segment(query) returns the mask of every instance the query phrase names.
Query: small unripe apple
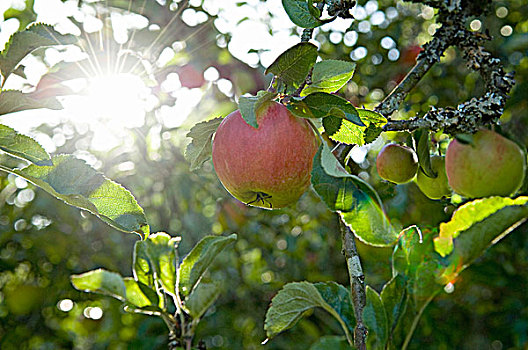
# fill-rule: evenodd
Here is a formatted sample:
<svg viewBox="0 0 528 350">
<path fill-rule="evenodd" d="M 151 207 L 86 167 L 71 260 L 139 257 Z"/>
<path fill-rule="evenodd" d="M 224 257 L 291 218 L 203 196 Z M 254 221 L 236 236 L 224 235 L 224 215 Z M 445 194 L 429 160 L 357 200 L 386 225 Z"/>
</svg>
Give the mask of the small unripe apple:
<svg viewBox="0 0 528 350">
<path fill-rule="evenodd" d="M 409 147 L 392 143 L 384 146 L 379 153 L 376 160 L 377 171 L 381 178 L 394 183 L 399 184 L 407 183 L 412 180 L 416 173 L 418 168 L 418 161 L 416 153 Z"/>
<path fill-rule="evenodd" d="M 470 144 L 466 144 L 454 139 L 449 144 L 446 154 L 446 170 L 449 184 L 456 193 L 469 198 L 477 198 L 491 196 L 511 196 L 519 189 L 523 182 L 526 169 L 526 157 L 518 145 L 495 132 L 488 130 L 480 130 L 474 134 Z"/>
<path fill-rule="evenodd" d="M 451 193 L 451 189 L 448 184 L 448 181 L 445 168 L 445 157 L 441 156 L 432 156 L 431 159 L 431 169 L 438 175 L 435 177 L 430 177 L 425 174 L 421 168 L 417 171 L 416 183 L 424 195 L 431 199 L 440 199 L 444 197 L 450 197 Z"/>
<path fill-rule="evenodd" d="M 238 110 L 228 115 L 218 127 L 213 141 L 212 156 L 214 167 L 219 179 L 228 192 L 239 200 L 249 205 L 270 209 L 282 208 L 296 202 L 299 198 L 309 187 L 313 160 L 319 144 L 318 138 L 307 120 L 295 117 L 284 105 L 276 102 L 268 102 L 256 111 L 257 129 L 246 123 Z"/>
</svg>

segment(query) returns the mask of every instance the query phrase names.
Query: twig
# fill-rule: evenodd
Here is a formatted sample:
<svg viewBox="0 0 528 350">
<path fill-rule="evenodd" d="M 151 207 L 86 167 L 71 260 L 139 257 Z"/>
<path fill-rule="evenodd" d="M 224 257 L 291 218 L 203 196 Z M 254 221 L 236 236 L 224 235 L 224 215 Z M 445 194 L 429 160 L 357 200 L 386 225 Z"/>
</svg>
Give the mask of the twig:
<svg viewBox="0 0 528 350">
<path fill-rule="evenodd" d="M 364 282 L 365 278 L 363 272 L 359 255 L 357 250 L 353 233 L 347 225 L 342 220 L 340 216 L 339 218 L 342 237 L 343 253 L 347 262 L 350 284 L 352 301 L 354 308 L 354 313 L 356 320 L 356 326 L 354 332 L 354 346 L 359 350 L 366 350 L 366 343 L 367 329 L 363 322 L 362 316 L 364 308 L 366 304 L 366 295 Z"/>
</svg>

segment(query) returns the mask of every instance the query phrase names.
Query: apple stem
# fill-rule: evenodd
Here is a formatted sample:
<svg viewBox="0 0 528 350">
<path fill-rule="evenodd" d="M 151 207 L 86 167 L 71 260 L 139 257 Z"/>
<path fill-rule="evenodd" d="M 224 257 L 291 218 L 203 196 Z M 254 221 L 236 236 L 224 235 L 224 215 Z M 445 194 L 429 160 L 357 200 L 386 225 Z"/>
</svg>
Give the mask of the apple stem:
<svg viewBox="0 0 528 350">
<path fill-rule="evenodd" d="M 351 297 L 354 308 L 354 312 L 356 320 L 356 326 L 354 332 L 354 346 L 359 350 L 366 350 L 366 337 L 368 332 L 362 318 L 363 310 L 366 304 L 365 278 L 360 259 L 355 242 L 354 236 L 350 228 L 349 228 L 338 215 L 341 230 L 343 253 L 346 258 L 349 276 L 351 292 Z"/>
</svg>

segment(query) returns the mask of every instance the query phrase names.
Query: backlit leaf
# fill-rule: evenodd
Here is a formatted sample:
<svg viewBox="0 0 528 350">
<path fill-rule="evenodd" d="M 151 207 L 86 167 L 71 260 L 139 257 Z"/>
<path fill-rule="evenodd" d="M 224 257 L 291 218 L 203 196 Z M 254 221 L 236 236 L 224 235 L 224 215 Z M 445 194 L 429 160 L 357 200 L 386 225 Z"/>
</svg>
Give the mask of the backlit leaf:
<svg viewBox="0 0 528 350">
<path fill-rule="evenodd" d="M 71 282 L 76 289 L 87 292 L 90 292 L 108 295 L 122 301 L 126 301 L 126 291 L 125 284 L 122 277 L 117 273 L 116 273 L 101 269 L 91 271 L 78 275 L 71 275 Z"/>
<path fill-rule="evenodd" d="M 492 241 L 498 237 L 509 228 L 528 216 L 528 197 L 519 197 L 515 199 L 504 197 L 490 197 L 472 201 L 463 205 L 455 211 L 450 221 L 445 223 L 441 223 L 439 236 L 434 240 L 435 244 L 435 250 L 441 255 L 445 257 L 453 251 L 453 239 L 458 237 L 463 231 L 470 231 L 464 235 L 474 237 L 475 242 L 471 245 L 477 250 L 479 255 Z M 484 232 L 479 232 L 474 226 L 483 221 L 487 222 L 478 226 Z M 464 247 L 469 250 L 465 253 L 476 257 L 475 253 L 470 253 L 471 247 Z M 466 256 L 464 260 L 467 260 L 471 256 Z M 470 243 L 466 237 L 464 241 Z"/>
<path fill-rule="evenodd" d="M 335 92 L 342 88 L 353 76 L 356 65 L 352 62 L 337 60 L 325 60 L 315 63 L 314 68 L 312 73 L 311 84 L 306 86 L 303 90 L 301 96 L 308 95 L 315 92 L 325 92 L 330 93 Z"/>
<path fill-rule="evenodd" d="M 396 242 L 398 235 L 396 231 L 391 225 L 384 213 L 380 198 L 372 187 L 360 178 L 347 172 L 339 163 L 324 143 L 315 156 L 312 171 L 312 184 L 315 191 L 330 209 L 338 212 L 357 237 L 368 244 L 376 246 L 389 246 Z"/>
<path fill-rule="evenodd" d="M 440 224 L 440 235 L 434 239 L 435 250 L 443 256 L 447 256 L 448 264 L 440 277 L 441 283 L 447 283 L 455 280 L 457 276 L 489 247 L 497 242 L 528 219 L 528 197 L 524 196 L 515 199 L 499 197 L 492 197 L 476 200 L 463 205 L 454 213 L 452 218 L 449 222 Z"/>
<path fill-rule="evenodd" d="M 29 161 L 38 165 L 52 165 L 50 156 L 37 141 L 27 136 L 20 134 L 10 127 L 0 124 L 0 150 L 1 150 L 13 156 Z"/>
<path fill-rule="evenodd" d="M 126 301 L 136 307 L 141 308 L 148 307 L 148 306 L 156 308 L 159 303 L 159 298 L 157 293 L 153 289 L 146 285 L 142 283 L 137 281 L 130 277 L 124 277 L 124 282 L 126 290 Z"/>
<path fill-rule="evenodd" d="M 293 99 L 287 107 L 296 116 L 304 118 L 322 118 L 332 116 L 336 118 L 345 119 L 358 126 L 365 126 L 361 120 L 355 107 L 347 100 L 336 95 L 329 94 L 324 92 L 315 92 L 303 98 Z"/>
<path fill-rule="evenodd" d="M 347 120 L 342 119 L 338 119 L 334 117 L 328 117 L 323 120 L 323 125 L 330 138 L 337 142 L 361 145 L 372 142 L 378 137 L 382 130 L 382 126 L 386 124 L 387 120 L 381 115 L 373 111 L 362 109 L 356 109 L 359 118 L 362 122 L 363 126 L 354 124 Z"/>
<path fill-rule="evenodd" d="M 176 249 L 180 241 L 180 237 L 172 237 L 164 232 L 157 232 L 157 233 L 149 235 L 146 240 L 137 242 L 136 245 L 145 245 L 144 251 L 148 259 L 149 265 L 150 273 L 154 273 L 155 278 L 159 281 L 165 292 L 171 295 L 175 295 L 176 278 L 177 260 Z M 138 261 L 136 256 L 137 263 L 142 264 L 139 266 L 145 266 L 144 262 Z M 139 259 L 143 258 L 140 254 Z"/>
<path fill-rule="evenodd" d="M 111 226 L 119 230 L 127 232 L 139 232 L 147 234 L 149 229 L 143 210 L 138 204 L 132 194 L 118 183 L 113 182 L 81 160 L 69 155 L 58 155 L 52 157 L 53 166 L 41 166 L 33 165 L 20 169 L 13 169 L 1 168 L 27 180 L 70 205 L 89 211 Z"/>
</svg>

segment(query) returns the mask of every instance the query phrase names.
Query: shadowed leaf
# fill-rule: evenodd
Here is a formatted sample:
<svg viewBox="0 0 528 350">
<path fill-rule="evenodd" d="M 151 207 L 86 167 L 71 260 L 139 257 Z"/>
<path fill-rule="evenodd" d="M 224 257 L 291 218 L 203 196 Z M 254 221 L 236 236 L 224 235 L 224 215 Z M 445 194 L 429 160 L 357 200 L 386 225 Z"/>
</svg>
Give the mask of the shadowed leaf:
<svg viewBox="0 0 528 350">
<path fill-rule="evenodd" d="M 265 74 L 272 73 L 287 85 L 296 88 L 303 82 L 317 59 L 317 47 L 310 43 L 302 42 L 285 51 L 266 69 Z"/>
<path fill-rule="evenodd" d="M 255 128 L 258 128 L 258 124 L 256 119 L 256 115 L 259 108 L 265 103 L 275 98 L 276 94 L 271 92 L 265 91 L 259 91 L 256 96 L 247 95 L 241 96 L 238 103 L 240 112 L 243 118 L 247 124 Z"/>
<path fill-rule="evenodd" d="M 52 26 L 39 23 L 31 26 L 25 30 L 14 33 L 10 38 L 4 49 L 0 54 L 0 71 L 5 81 L 24 57 L 36 49 L 42 47 L 57 45 L 66 45 L 75 43 L 77 40 L 75 36 L 71 35 L 63 35 L 57 32 Z"/>
<path fill-rule="evenodd" d="M 185 300 L 185 304 L 184 306 L 187 311 L 194 319 L 198 319 L 202 317 L 209 308 L 216 300 L 220 296 L 221 290 L 217 283 L 200 283 L 194 289 L 191 293 Z"/>
<path fill-rule="evenodd" d="M 340 315 L 340 312 L 347 311 L 346 319 L 349 323 L 354 314 L 349 314 L 352 310 L 352 306 L 343 304 L 350 304 L 350 297 L 345 288 L 341 287 L 336 284 L 331 284 L 320 283 L 318 286 L 308 282 L 293 282 L 285 285 L 272 300 L 271 305 L 268 309 L 266 316 L 264 327 L 268 338 L 272 338 L 281 332 L 293 327 L 305 314 L 308 311 L 316 307 L 321 307 L 335 317 L 341 325 L 344 332 L 348 339 L 352 339 L 347 324 Z"/>
<path fill-rule="evenodd" d="M 367 302 L 363 312 L 363 319 L 368 329 L 367 344 L 367 349 L 378 350 L 383 350 L 388 340 L 388 326 L 386 313 L 381 298 L 377 292 L 369 286 L 367 284 L 366 291 Z"/>
<path fill-rule="evenodd" d="M 187 146 L 185 153 L 185 158 L 191 163 L 190 170 L 193 171 L 199 169 L 205 161 L 206 161 L 211 157 L 212 149 L 212 137 L 222 120 L 222 118 L 217 118 L 199 123 L 192 127 L 186 136 L 192 138 L 192 141 Z"/>
<path fill-rule="evenodd" d="M 183 260 L 179 268 L 179 290 L 182 295 L 189 295 L 209 266 L 220 252 L 228 245 L 237 240 L 237 234 L 233 234 L 227 237 L 221 236 L 206 236 L 197 244 Z"/>
<path fill-rule="evenodd" d="M 56 98 L 52 97 L 46 98 L 39 98 L 35 95 L 31 93 L 22 93 L 21 91 L 13 90 L 5 90 L 0 92 L 0 115 L 26 110 L 33 109 L 46 108 L 55 110 L 59 110 L 63 108 Z"/>
<path fill-rule="evenodd" d="M 322 25 L 324 22 L 315 17 L 312 13 L 308 7 L 308 4 L 306 0 L 282 0 L 282 4 L 291 21 L 298 26 L 305 28 L 314 28 Z"/>
</svg>

